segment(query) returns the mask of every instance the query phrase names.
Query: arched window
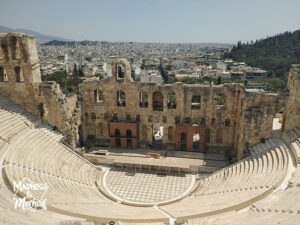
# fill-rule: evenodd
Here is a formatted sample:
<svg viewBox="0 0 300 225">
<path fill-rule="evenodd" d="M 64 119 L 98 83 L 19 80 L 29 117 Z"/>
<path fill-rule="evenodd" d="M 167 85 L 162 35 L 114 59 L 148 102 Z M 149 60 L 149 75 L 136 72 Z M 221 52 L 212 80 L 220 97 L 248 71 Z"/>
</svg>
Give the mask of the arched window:
<svg viewBox="0 0 300 225">
<path fill-rule="evenodd" d="M 163 96 L 161 92 L 154 92 L 153 95 L 153 110 L 156 111 L 163 111 Z"/>
<path fill-rule="evenodd" d="M 192 96 L 192 100 L 191 107 L 193 109 L 200 109 L 201 103 L 201 95 L 199 94 L 194 93 Z"/>
<path fill-rule="evenodd" d="M 225 127 L 230 127 L 230 120 L 229 119 L 225 119 Z"/>
<path fill-rule="evenodd" d="M 125 92 L 121 90 L 120 90 L 118 91 L 117 92 L 117 105 L 121 107 L 126 106 Z"/>
<path fill-rule="evenodd" d="M 8 45 L 7 41 L 5 40 L 7 39 L 2 39 L 1 42 L 1 47 L 3 58 L 6 60 L 4 61 L 9 61 Z"/>
<path fill-rule="evenodd" d="M 180 139 L 181 143 L 180 141 L 181 145 L 181 150 L 185 151 L 186 149 L 187 136 L 186 133 L 182 132 L 184 133 L 181 133 Z"/>
<path fill-rule="evenodd" d="M 143 108 L 147 108 L 148 106 L 148 93 L 144 91 L 141 91 L 140 94 L 140 107 Z"/>
<path fill-rule="evenodd" d="M 10 38 L 11 42 L 11 55 L 13 60 L 18 59 L 20 59 L 20 55 L 18 42 L 16 37 L 14 36 L 13 36 Z"/>
<path fill-rule="evenodd" d="M 123 65 L 119 64 L 117 66 L 117 80 L 122 81 L 124 80 L 125 74 L 125 69 Z"/>
<path fill-rule="evenodd" d="M 216 96 L 215 99 L 216 105 L 217 107 L 221 107 L 226 104 L 226 95 L 224 94 L 220 94 Z"/>
<path fill-rule="evenodd" d="M 194 133 L 193 136 L 193 151 L 199 151 L 199 147 L 200 135 L 199 133 Z"/>
<path fill-rule="evenodd" d="M 168 141 L 174 141 L 174 129 L 171 125 L 169 128 L 168 126 Z"/>
<path fill-rule="evenodd" d="M 104 101 L 103 92 L 100 90 L 94 90 L 94 96 L 95 102 L 103 102 Z"/>
<path fill-rule="evenodd" d="M 175 109 L 176 107 L 176 96 L 175 92 L 169 92 L 168 95 L 168 108 L 171 109 Z"/>
<path fill-rule="evenodd" d="M 2 67 L 0 67 L 0 82 L 8 81 L 8 80 L 5 69 Z"/>
<path fill-rule="evenodd" d="M 24 82 L 24 80 L 22 72 L 20 67 L 18 66 L 16 66 L 15 69 L 16 78 L 16 82 Z"/>
<path fill-rule="evenodd" d="M 126 136 L 127 138 L 131 138 L 132 136 L 132 131 L 129 129 L 127 129 L 126 132 Z"/>
<path fill-rule="evenodd" d="M 115 129 L 115 137 L 120 137 L 120 130 L 119 129 Z"/>
</svg>

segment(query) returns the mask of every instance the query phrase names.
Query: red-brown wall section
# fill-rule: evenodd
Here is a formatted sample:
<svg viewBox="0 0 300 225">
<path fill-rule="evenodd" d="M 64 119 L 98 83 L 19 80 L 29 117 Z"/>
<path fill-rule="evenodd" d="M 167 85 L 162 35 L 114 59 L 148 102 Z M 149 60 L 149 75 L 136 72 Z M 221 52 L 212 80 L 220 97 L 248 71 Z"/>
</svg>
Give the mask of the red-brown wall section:
<svg viewBox="0 0 300 225">
<path fill-rule="evenodd" d="M 110 141 L 111 147 L 116 147 L 116 139 L 118 139 L 119 138 L 121 142 L 121 148 L 137 148 L 137 140 L 138 136 L 137 131 L 137 123 L 119 122 L 109 122 L 109 127 Z M 126 130 L 127 130 L 130 129 L 132 134 L 132 137 L 130 138 L 126 137 Z M 115 137 L 115 130 L 118 129 L 120 130 L 120 137 Z M 131 139 L 132 141 L 132 147 L 128 147 L 127 144 L 127 139 Z"/>
<path fill-rule="evenodd" d="M 176 150 L 181 150 L 181 135 L 182 133 L 186 133 L 186 151 L 193 151 L 193 136 L 194 134 L 198 134 L 200 135 L 199 144 L 199 152 L 204 152 L 205 148 L 206 140 L 205 141 L 206 133 L 206 129 L 205 127 L 197 126 L 179 125 L 177 125 L 176 128 Z"/>
</svg>

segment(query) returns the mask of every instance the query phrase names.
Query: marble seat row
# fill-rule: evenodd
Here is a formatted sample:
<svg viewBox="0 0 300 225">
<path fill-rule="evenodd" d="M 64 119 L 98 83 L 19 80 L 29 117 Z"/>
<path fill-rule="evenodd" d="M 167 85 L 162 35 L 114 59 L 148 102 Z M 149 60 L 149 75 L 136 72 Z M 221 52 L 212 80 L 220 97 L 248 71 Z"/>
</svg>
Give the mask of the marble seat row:
<svg viewBox="0 0 300 225">
<path fill-rule="evenodd" d="M 100 180 L 102 173 L 101 169 L 94 166 L 48 135 L 46 135 L 41 129 L 27 128 L 24 131 L 16 135 L 10 144 L 10 148 L 5 157 L 5 173 L 11 186 L 13 181 L 19 182 L 25 177 L 35 183 L 46 183 L 49 187 L 46 194 L 48 209 L 57 213 L 69 215 L 85 219 L 106 223 L 112 220 L 119 220 L 127 222 L 168 222 L 168 217 L 156 209 L 152 208 L 143 208 L 127 206 L 112 201 L 103 195 L 98 189 L 96 185 L 96 180 Z M 33 191 L 32 193 L 37 199 L 44 196 L 43 191 Z"/>
<path fill-rule="evenodd" d="M 250 208 L 244 209 L 240 211 L 235 211 L 235 210 L 225 213 L 212 216 L 206 216 L 199 218 L 187 220 L 184 224 L 189 225 L 195 224 L 200 225 L 208 224 L 229 225 L 227 224 L 236 225 L 241 225 L 239 224 L 248 225 L 275 224 L 288 225 L 295 224 L 295 225 L 300 223 L 300 204 L 299 206 L 300 198 L 299 200 L 300 183 L 294 182 L 293 181 L 293 185 L 286 188 L 275 191 L 265 198 L 251 205 Z M 300 169 L 298 166 L 293 174 L 293 179 L 299 182 L 300 174 Z"/>
<path fill-rule="evenodd" d="M 42 224 L 49 225 L 59 225 L 63 221 L 67 221 L 80 222 L 85 220 L 78 218 L 65 215 L 59 214 L 49 211 L 40 210 L 36 212 L 29 212 L 25 210 L 21 209 L 14 209 L 14 193 L 11 187 L 8 183 L 5 173 L 3 173 L 4 167 L 4 160 L 7 152 L 11 150 L 9 144 L 0 140 L 0 163 L 1 167 L 0 180 L 0 224 L 21 225 L 34 225 L 34 224 L 38 225 Z"/>
<path fill-rule="evenodd" d="M 170 215 L 177 223 L 196 224 L 268 224 L 268 219 L 275 219 L 282 224 L 296 224 L 300 211 L 298 205 L 299 200 L 300 173 L 298 167 L 290 177 L 289 172 L 293 162 L 290 147 L 293 142 L 297 147 L 299 143 L 299 128 L 285 133 L 286 139 L 270 139 L 253 147 L 251 156 L 199 180 L 198 186 L 185 198 L 167 205 L 152 207 L 137 207 L 121 204 L 117 201 L 113 201 L 99 190 L 96 181 L 101 181 L 103 170 L 96 167 L 59 142 L 60 135 L 47 127 L 27 126 L 26 121 L 27 115 L 17 106 L 0 95 L 1 106 L 0 111 L 0 163 L 1 167 L 0 184 L 0 224 L 2 218 L 12 224 L 56 224 L 63 220 L 85 220 L 102 223 L 107 223 L 112 220 L 121 221 L 125 224 L 132 223 L 140 224 L 161 223 L 168 224 Z M 26 178 L 35 183 L 46 183 L 48 187 L 47 191 L 33 191 L 34 198 L 46 197 L 48 209 L 32 213 L 14 210 L 13 194 L 13 181 L 21 181 Z M 280 189 L 288 178 L 290 182 L 287 189 Z M 25 196 L 24 192 L 19 192 L 19 196 Z M 297 158 L 297 153 L 294 149 L 293 155 Z"/>
<path fill-rule="evenodd" d="M 8 114 L 8 113 L 15 118 L 17 118 L 29 126 L 33 126 L 33 125 L 38 119 L 34 117 L 34 116 L 27 112 L 22 108 L 14 103 L 8 99 L 1 95 L 0 96 L 0 115 L 4 114 L 4 113 Z"/>
<path fill-rule="evenodd" d="M 283 145 L 279 147 L 275 142 L 280 140 L 267 140 L 265 144 L 261 144 L 255 147 L 259 153 L 257 156 L 250 157 L 243 160 L 234 165 L 228 167 L 216 172 L 210 176 L 207 177 L 201 180 L 198 187 L 192 195 L 203 195 L 212 194 L 216 192 L 228 191 L 233 190 L 242 190 L 253 189 L 261 187 L 270 187 L 275 184 L 277 179 L 285 175 L 286 167 L 287 164 L 282 161 L 287 157 L 287 153 L 286 146 L 282 143 Z M 252 182 L 254 178 L 256 182 Z"/>
<path fill-rule="evenodd" d="M 255 150 L 256 154 L 241 161 L 233 165 L 220 170 L 205 178 L 200 180 L 198 188 L 187 198 L 175 203 L 171 205 L 162 206 L 161 209 L 168 213 L 174 217 L 178 223 L 182 223 L 190 219 L 198 217 L 207 214 L 217 214 L 228 211 L 245 207 L 273 192 L 283 181 L 286 176 L 290 162 L 289 151 L 286 145 L 279 139 L 268 139 L 266 143 L 255 146 Z"/>
</svg>

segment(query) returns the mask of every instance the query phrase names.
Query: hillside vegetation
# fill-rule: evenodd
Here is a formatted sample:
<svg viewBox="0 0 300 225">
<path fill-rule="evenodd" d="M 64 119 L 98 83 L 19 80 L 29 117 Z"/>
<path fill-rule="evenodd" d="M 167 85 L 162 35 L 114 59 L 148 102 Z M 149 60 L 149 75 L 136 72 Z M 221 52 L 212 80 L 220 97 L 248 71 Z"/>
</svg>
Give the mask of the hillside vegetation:
<svg viewBox="0 0 300 225">
<path fill-rule="evenodd" d="M 285 81 L 292 64 L 300 63 L 300 30 L 292 32 L 287 32 L 263 39 L 258 41 L 245 44 L 238 42 L 237 46 L 234 46 L 231 52 L 224 56 L 231 58 L 235 61 L 241 61 L 245 62 L 249 65 L 257 67 L 264 69 L 268 71 L 268 77 L 275 77 L 280 78 Z"/>
</svg>

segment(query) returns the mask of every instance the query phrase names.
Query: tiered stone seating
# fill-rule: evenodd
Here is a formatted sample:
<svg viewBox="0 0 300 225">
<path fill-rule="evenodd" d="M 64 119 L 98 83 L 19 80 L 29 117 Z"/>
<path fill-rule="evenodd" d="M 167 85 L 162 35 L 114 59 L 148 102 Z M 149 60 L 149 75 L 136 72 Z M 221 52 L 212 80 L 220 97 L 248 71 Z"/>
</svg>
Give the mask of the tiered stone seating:
<svg viewBox="0 0 300 225">
<path fill-rule="evenodd" d="M 174 217 L 179 224 L 190 219 L 202 216 L 208 214 L 217 214 L 236 209 L 240 209 L 250 205 L 254 202 L 268 195 L 281 184 L 286 175 L 289 163 L 290 164 L 289 153 L 284 143 L 278 139 L 271 139 L 266 141 L 266 143 L 255 146 L 256 155 L 245 159 L 233 165 L 216 172 L 213 174 L 201 180 L 197 189 L 192 193 L 190 197 L 174 204 L 160 207 L 165 211 Z"/>
<path fill-rule="evenodd" d="M 8 184 L 6 175 L 3 172 L 5 168 L 2 168 L 4 164 L 4 160 L 7 152 L 11 150 L 9 145 L 5 142 L 0 140 L 0 163 L 1 167 L 0 180 L 0 224 L 21 225 L 31 225 L 36 224 L 36 225 L 40 224 L 51 225 L 60 224 L 61 221 L 68 221 L 79 222 L 85 220 L 73 217 L 59 214 L 53 212 L 40 210 L 36 212 L 32 213 L 25 211 L 21 209 L 17 210 L 14 209 L 14 194 L 12 190 L 10 185 Z"/>
<path fill-rule="evenodd" d="M 265 198 L 251 205 L 250 209 L 244 210 L 239 211 L 241 212 L 233 211 L 229 212 L 212 216 L 208 216 L 196 219 L 191 219 L 186 222 L 185 225 L 190 225 L 194 224 L 203 225 L 209 224 L 228 225 L 228 224 L 235 225 L 241 225 L 239 224 L 248 225 L 275 224 L 289 225 L 294 224 L 300 224 L 300 204 L 299 206 L 300 198 L 299 192 L 300 184 L 300 169 L 298 166 L 291 178 L 290 183 L 285 190 L 278 190 L 274 192 Z"/>
<path fill-rule="evenodd" d="M 20 120 L 16 120 L 14 115 L 0 108 L 0 137 L 5 140 L 7 140 L 11 138 L 13 136 L 17 134 L 27 128 L 26 124 L 22 121 Z"/>
<path fill-rule="evenodd" d="M 9 146 L 9 151 L 6 152 L 3 170 L 8 184 L 10 184 L 10 195 L 14 196 L 11 187 L 13 187 L 13 181 L 17 182 L 22 181 L 24 177 L 35 183 L 46 183 L 49 187 L 46 193 L 47 204 L 48 210 L 58 213 L 100 222 L 106 223 L 112 220 L 121 220 L 125 222 L 167 222 L 169 218 L 158 210 L 153 208 L 142 208 L 126 206 L 110 200 L 101 193 L 96 185 L 96 181 L 101 179 L 102 171 L 57 141 L 62 136 L 56 134 L 50 129 L 44 126 L 36 129 L 32 126 L 27 126 L 24 121 L 27 119 L 20 116 L 16 116 L 15 113 L 19 107 L 10 102 L 6 104 L 2 104 L 2 113 L 6 115 L 9 119 L 0 119 L 0 127 L 7 128 L 4 132 L 0 134 L 0 138 L 6 141 L 9 136 L 13 139 L 9 142 L 4 143 Z M 22 132 L 9 132 L 15 124 L 23 128 Z M 42 197 L 44 193 L 41 191 L 32 191 L 33 196 L 36 198 Z M 20 196 L 24 196 L 26 193 L 19 192 Z M 13 202 L 12 197 L 6 200 Z M 13 209 L 12 204 L 7 209 Z"/>
<path fill-rule="evenodd" d="M 7 98 L 1 95 L 0 96 L 0 114 L 3 113 L 9 114 L 9 115 L 19 119 L 20 120 L 28 126 L 30 127 L 34 126 L 34 123 L 38 121 L 38 119 L 26 111 L 22 108 L 11 101 Z"/>
<path fill-rule="evenodd" d="M 37 127 L 36 128 L 40 130 L 42 133 L 55 141 L 59 142 L 60 141 L 63 139 L 63 135 L 61 134 L 57 131 L 53 130 L 53 128 L 47 125 L 41 124 L 43 125 L 41 125 Z"/>
<path fill-rule="evenodd" d="M 51 224 L 58 224 L 64 220 L 92 221 L 102 223 L 107 223 L 112 220 L 120 221 L 124 224 L 155 224 L 168 223 L 170 216 L 176 219 L 176 223 L 197 224 L 267 224 L 272 220 L 282 224 L 298 224 L 300 212 L 299 206 L 300 198 L 299 192 L 300 180 L 300 168 L 296 169 L 291 177 L 290 172 L 294 162 L 291 158 L 289 147 L 291 147 L 294 158 L 299 162 L 300 130 L 296 129 L 283 134 L 283 141 L 279 139 L 269 139 L 264 143 L 254 146 L 249 157 L 199 180 L 198 186 L 185 199 L 166 205 L 154 207 L 137 207 L 125 205 L 107 198 L 98 188 L 96 181 L 100 183 L 103 170 L 96 167 L 59 142 L 61 135 L 53 132 L 49 127 L 41 126 L 37 128 L 29 124 L 36 120 L 32 119 L 17 106 L 0 95 L 0 163 L 1 167 L 0 180 L 0 224 L 26 224 L 30 225 Z M 14 209 L 12 183 L 20 181 L 25 177 L 36 183 L 46 183 L 49 187 L 45 196 L 48 210 L 39 210 L 34 213 Z M 44 193 L 40 191 L 33 191 L 34 197 L 41 197 Z M 286 190 L 282 189 L 285 183 L 289 183 Z M 237 213 L 235 210 L 243 210 Z M 23 192 L 18 193 L 23 196 Z"/>
</svg>

